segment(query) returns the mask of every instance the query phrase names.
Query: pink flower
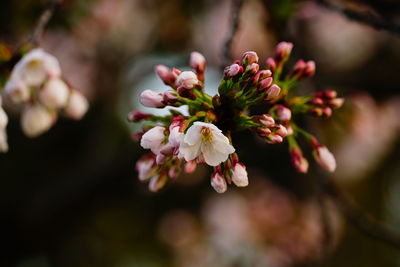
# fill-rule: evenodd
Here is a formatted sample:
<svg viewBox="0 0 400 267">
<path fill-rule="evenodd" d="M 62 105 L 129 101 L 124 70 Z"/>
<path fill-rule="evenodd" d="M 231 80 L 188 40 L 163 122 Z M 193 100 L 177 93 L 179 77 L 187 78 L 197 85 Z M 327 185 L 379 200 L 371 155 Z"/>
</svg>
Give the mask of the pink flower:
<svg viewBox="0 0 400 267">
<path fill-rule="evenodd" d="M 163 95 L 155 92 L 149 89 L 143 91 L 140 96 L 140 103 L 146 107 L 161 108 L 165 107 L 165 105 L 163 99 Z"/>
<path fill-rule="evenodd" d="M 203 72 L 205 71 L 206 61 L 203 55 L 198 52 L 192 52 L 190 56 L 190 60 L 189 64 L 191 68 L 192 68 L 198 72 Z"/>
</svg>

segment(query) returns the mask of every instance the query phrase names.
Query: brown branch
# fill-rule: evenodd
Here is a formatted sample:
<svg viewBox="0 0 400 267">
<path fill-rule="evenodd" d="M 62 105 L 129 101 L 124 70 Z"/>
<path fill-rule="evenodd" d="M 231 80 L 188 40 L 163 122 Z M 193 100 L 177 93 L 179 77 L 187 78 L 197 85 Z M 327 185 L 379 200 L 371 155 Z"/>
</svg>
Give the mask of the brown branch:
<svg viewBox="0 0 400 267">
<path fill-rule="evenodd" d="M 47 6 L 43 11 L 38 20 L 35 27 L 32 32 L 31 36 L 29 38 L 28 42 L 34 44 L 32 45 L 36 46 L 39 44 L 40 39 L 42 36 L 45 28 L 49 21 L 53 15 L 56 8 L 62 1 L 63 0 L 50 0 L 50 1 Z"/>
<path fill-rule="evenodd" d="M 350 19 L 370 26 L 378 30 L 385 30 L 396 34 L 400 34 L 400 25 L 377 17 L 369 14 L 363 14 L 351 9 L 345 8 L 335 5 L 330 2 L 326 0 L 316 0 L 317 3 L 326 8 L 337 12 L 345 16 Z"/>
<path fill-rule="evenodd" d="M 368 236 L 375 239 L 392 246 L 397 249 L 400 249 L 400 233 L 395 232 L 387 226 L 379 222 L 362 211 L 339 189 L 337 185 L 333 182 L 325 175 L 319 175 L 321 180 L 324 192 L 332 198 L 334 202 L 349 221 L 359 230 Z"/>
<path fill-rule="evenodd" d="M 239 28 L 240 24 L 240 11 L 243 5 L 244 0 L 232 0 L 232 16 L 231 18 L 232 20 L 230 32 L 227 39 L 224 44 L 222 54 L 223 57 L 222 62 L 222 68 L 223 68 L 230 63 L 232 59 L 231 50 L 233 40 Z"/>
</svg>

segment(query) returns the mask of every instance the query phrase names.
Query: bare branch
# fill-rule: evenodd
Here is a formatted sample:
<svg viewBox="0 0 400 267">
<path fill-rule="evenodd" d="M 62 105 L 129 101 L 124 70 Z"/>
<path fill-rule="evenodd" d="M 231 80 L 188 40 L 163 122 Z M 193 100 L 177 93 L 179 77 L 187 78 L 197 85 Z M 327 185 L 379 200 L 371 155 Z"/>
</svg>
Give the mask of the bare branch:
<svg viewBox="0 0 400 267">
<path fill-rule="evenodd" d="M 240 11 L 243 5 L 244 0 L 232 0 L 232 22 L 230 32 L 228 37 L 224 44 L 222 53 L 223 55 L 222 64 L 222 68 L 224 68 L 224 66 L 228 65 L 232 59 L 231 52 L 232 43 L 237 31 L 238 31 L 240 22 Z"/>
<path fill-rule="evenodd" d="M 350 19 L 370 26 L 378 30 L 385 30 L 396 34 L 400 34 L 400 25 L 377 17 L 369 14 L 363 14 L 351 9 L 346 8 L 335 5 L 330 2 L 326 0 L 316 0 L 317 3 L 326 8 L 340 13 Z"/>
</svg>

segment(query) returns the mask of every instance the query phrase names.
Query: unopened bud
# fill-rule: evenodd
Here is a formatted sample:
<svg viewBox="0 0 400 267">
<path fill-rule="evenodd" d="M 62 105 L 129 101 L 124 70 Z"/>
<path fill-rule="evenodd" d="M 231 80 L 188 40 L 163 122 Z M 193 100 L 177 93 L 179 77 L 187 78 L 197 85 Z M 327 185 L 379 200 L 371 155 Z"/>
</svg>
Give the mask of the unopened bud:
<svg viewBox="0 0 400 267">
<path fill-rule="evenodd" d="M 227 189 L 227 185 L 226 181 L 222 175 L 218 172 L 214 172 L 211 177 L 211 185 L 217 193 L 224 193 Z"/>
<path fill-rule="evenodd" d="M 190 56 L 190 60 L 189 64 L 191 68 L 192 68 L 198 72 L 203 73 L 205 70 L 206 65 L 206 61 L 203 55 L 198 52 L 192 52 Z"/>
<path fill-rule="evenodd" d="M 277 134 L 272 134 L 269 136 L 269 140 L 266 141 L 271 144 L 282 143 L 283 141 L 283 137 Z"/>
<path fill-rule="evenodd" d="M 21 123 L 22 129 L 26 136 L 33 138 L 38 136 L 50 129 L 54 123 L 56 119 L 55 115 L 51 113 L 44 107 L 40 105 L 34 105 L 30 106 L 27 106 L 24 110 L 22 114 Z"/>
<path fill-rule="evenodd" d="M 238 163 L 234 165 L 234 167 L 232 176 L 232 180 L 235 185 L 239 187 L 244 187 L 248 186 L 248 176 L 245 165 L 241 163 Z"/>
<path fill-rule="evenodd" d="M 273 78 L 271 77 L 270 77 L 263 79 L 259 84 L 259 91 L 261 92 L 265 91 L 268 87 L 270 87 L 273 81 Z M 279 96 L 280 89 L 279 87 L 279 91 L 278 94 Z M 275 92 L 274 92 L 275 94 L 277 93 Z"/>
<path fill-rule="evenodd" d="M 336 161 L 334 155 L 330 152 L 326 146 L 320 146 L 315 149 L 314 148 L 313 154 L 316 161 L 319 165 L 328 171 L 331 172 L 335 171 L 336 167 Z"/>
<path fill-rule="evenodd" d="M 166 174 L 161 174 L 158 176 L 154 176 L 150 179 L 149 186 L 149 190 L 153 192 L 157 192 L 158 191 L 164 187 L 167 181 L 167 177 L 168 178 Z"/>
<path fill-rule="evenodd" d="M 164 83 L 165 84 L 170 86 L 174 86 L 174 85 L 177 75 L 173 72 L 167 67 L 163 65 L 160 64 L 155 66 L 155 71 Z"/>
<path fill-rule="evenodd" d="M 152 116 L 151 114 L 142 112 L 137 110 L 132 110 L 128 115 L 127 117 L 128 121 L 133 122 L 139 122 L 139 121 L 147 119 Z"/>
<path fill-rule="evenodd" d="M 50 108 L 60 108 L 66 105 L 70 91 L 66 83 L 60 79 L 58 78 L 52 78 L 54 79 L 49 79 L 45 84 L 43 88 L 40 89 L 38 94 L 41 103 Z"/>
<path fill-rule="evenodd" d="M 250 65 L 254 63 L 258 63 L 259 58 L 258 57 L 257 53 L 253 51 L 248 51 L 243 54 L 242 61 L 244 65 Z"/>
<path fill-rule="evenodd" d="M 306 64 L 306 66 L 304 70 L 304 76 L 307 77 L 313 76 L 315 73 L 316 66 L 314 61 L 308 61 Z"/>
<path fill-rule="evenodd" d="M 325 107 L 323 110 L 323 116 L 328 118 L 331 117 L 332 113 L 332 109 L 328 107 Z"/>
<path fill-rule="evenodd" d="M 265 137 L 270 135 L 272 133 L 270 129 L 265 127 L 257 127 L 256 130 L 257 134 L 261 136 L 261 137 Z"/>
<path fill-rule="evenodd" d="M 276 114 L 279 121 L 286 122 L 290 120 L 291 118 L 291 110 L 288 108 L 282 105 L 276 105 Z"/>
<path fill-rule="evenodd" d="M 272 74 L 271 70 L 262 70 L 258 73 L 260 73 L 260 80 L 262 80 L 272 76 Z"/>
<path fill-rule="evenodd" d="M 226 67 L 224 71 L 224 76 L 230 78 L 235 76 L 242 72 L 243 72 L 243 67 L 236 63 Z"/>
<path fill-rule="evenodd" d="M 190 161 L 186 162 L 184 168 L 184 172 L 188 174 L 192 173 L 196 170 L 197 164 L 195 160 Z"/>
<path fill-rule="evenodd" d="M 344 98 L 335 98 L 330 100 L 329 99 L 328 103 L 331 107 L 335 109 L 339 108 L 343 105 L 344 101 Z"/>
<path fill-rule="evenodd" d="M 275 122 L 272 116 L 268 114 L 264 114 L 260 116 L 259 121 L 263 126 L 268 128 L 272 127 L 275 123 Z"/>
<path fill-rule="evenodd" d="M 266 100 L 271 100 L 279 96 L 281 90 L 279 86 L 275 84 L 271 85 L 273 86 L 270 86 L 266 92 Z"/>
<path fill-rule="evenodd" d="M 333 99 L 337 97 L 337 92 L 334 90 L 326 90 L 322 92 L 324 97 L 328 99 Z"/>
<path fill-rule="evenodd" d="M 163 97 L 163 101 L 168 104 L 172 104 L 176 103 L 178 99 L 178 95 L 176 91 L 172 90 L 166 90 L 168 91 L 164 92 Z"/>
<path fill-rule="evenodd" d="M 298 75 L 300 76 L 298 77 L 301 77 L 306 67 L 306 62 L 304 60 L 300 59 L 301 60 L 298 60 L 294 66 L 293 70 L 290 74 L 291 77 Z"/>
<path fill-rule="evenodd" d="M 271 72 L 275 72 L 275 71 L 277 67 L 276 61 L 272 58 L 267 58 L 266 63 L 268 67 Z"/>
<path fill-rule="evenodd" d="M 195 86 L 199 84 L 199 81 L 195 73 L 191 71 L 182 71 L 177 78 L 176 83 L 179 84 L 177 85 L 188 89 L 192 89 Z"/>
<path fill-rule="evenodd" d="M 156 159 L 156 163 L 157 165 L 161 165 L 165 163 L 166 162 L 166 158 L 167 158 L 164 154 L 160 153 L 158 155 L 157 153 Z"/>
<path fill-rule="evenodd" d="M 68 102 L 64 109 L 65 114 L 70 118 L 77 120 L 80 120 L 86 113 L 89 107 L 89 104 L 86 98 L 78 91 L 74 90 L 70 90 L 70 94 Z"/>
<path fill-rule="evenodd" d="M 288 135 L 288 131 L 286 127 L 282 125 L 278 125 L 276 131 L 274 132 L 282 137 L 286 137 Z"/>
<path fill-rule="evenodd" d="M 4 92 L 7 97 L 14 103 L 17 104 L 28 101 L 31 95 L 30 90 L 26 85 L 25 83 L 18 79 L 10 79 L 5 86 Z"/>
<path fill-rule="evenodd" d="M 289 42 L 280 42 L 277 46 L 275 52 L 275 58 L 280 61 L 280 60 L 285 59 L 289 56 L 293 47 L 293 44 Z"/>
<path fill-rule="evenodd" d="M 147 89 L 140 94 L 140 103 L 145 106 L 148 107 L 157 108 L 161 108 L 165 107 L 164 98 L 163 100 L 163 95 L 155 92 L 149 89 Z"/>
<path fill-rule="evenodd" d="M 259 70 L 259 65 L 257 63 L 253 63 L 249 65 L 246 68 L 246 72 L 247 72 L 253 75 L 256 74 Z"/>
<path fill-rule="evenodd" d="M 196 99 L 196 95 L 194 93 L 192 89 L 189 89 L 183 86 L 179 86 L 177 89 L 177 92 L 179 96 L 191 99 L 193 100 Z"/>
<path fill-rule="evenodd" d="M 307 160 L 304 157 L 300 149 L 294 148 L 296 149 L 291 149 L 290 154 L 292 163 L 296 170 L 301 173 L 307 173 L 308 171 L 309 164 Z"/>
</svg>

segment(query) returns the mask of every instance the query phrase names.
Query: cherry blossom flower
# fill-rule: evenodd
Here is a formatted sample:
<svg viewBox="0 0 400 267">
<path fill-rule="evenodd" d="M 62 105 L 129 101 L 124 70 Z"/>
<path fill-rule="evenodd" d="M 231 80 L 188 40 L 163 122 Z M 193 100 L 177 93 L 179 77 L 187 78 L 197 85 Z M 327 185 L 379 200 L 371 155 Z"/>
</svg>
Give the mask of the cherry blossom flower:
<svg viewBox="0 0 400 267">
<path fill-rule="evenodd" d="M 165 128 L 160 126 L 155 126 L 145 133 L 143 135 L 141 139 L 140 145 L 144 148 L 146 149 L 150 149 L 154 154 L 159 154 L 160 151 L 162 147 L 162 144 L 165 138 L 165 133 L 164 135 Z"/>
<path fill-rule="evenodd" d="M 236 150 L 233 147 L 229 142 L 229 139 L 223 135 L 221 130 L 214 125 L 210 123 L 200 122 L 194 122 L 194 124 L 188 129 L 182 142 L 179 151 L 184 157 L 186 161 L 194 160 L 196 158 L 201 155 L 203 156 L 206 163 L 211 166 L 216 166 L 223 162 L 227 160 L 228 156 Z"/>
</svg>

